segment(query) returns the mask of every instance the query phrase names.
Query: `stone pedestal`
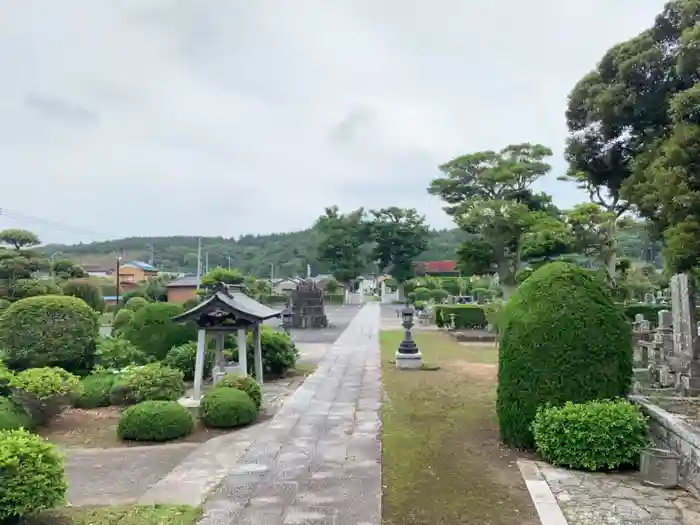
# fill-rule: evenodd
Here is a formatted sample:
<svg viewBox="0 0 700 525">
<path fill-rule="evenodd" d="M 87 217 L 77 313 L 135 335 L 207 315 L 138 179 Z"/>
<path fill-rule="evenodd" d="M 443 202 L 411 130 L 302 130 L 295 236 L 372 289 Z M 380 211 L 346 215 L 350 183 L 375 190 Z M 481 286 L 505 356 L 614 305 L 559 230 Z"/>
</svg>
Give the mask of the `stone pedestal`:
<svg viewBox="0 0 700 525">
<path fill-rule="evenodd" d="M 413 353 L 402 353 L 401 351 L 397 351 L 395 358 L 396 368 L 399 369 L 420 369 L 422 362 L 422 356 L 420 351 Z"/>
<path fill-rule="evenodd" d="M 178 399 L 178 403 L 187 409 L 195 418 L 199 417 L 200 400 L 193 397 L 183 397 Z"/>
</svg>

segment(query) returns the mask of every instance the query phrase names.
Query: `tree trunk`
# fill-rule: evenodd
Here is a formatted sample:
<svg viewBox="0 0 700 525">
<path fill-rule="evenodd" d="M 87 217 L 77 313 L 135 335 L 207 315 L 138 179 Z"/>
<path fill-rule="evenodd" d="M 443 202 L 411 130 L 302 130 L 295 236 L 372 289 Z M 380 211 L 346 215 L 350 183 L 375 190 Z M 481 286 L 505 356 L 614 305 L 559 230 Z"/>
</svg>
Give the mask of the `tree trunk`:
<svg viewBox="0 0 700 525">
<path fill-rule="evenodd" d="M 607 273 L 608 283 L 611 288 L 616 288 L 616 264 L 617 260 L 616 256 L 617 244 L 617 223 L 616 225 L 617 216 L 613 215 L 608 224 L 608 237 L 604 254 L 604 261 Z"/>
<path fill-rule="evenodd" d="M 514 292 L 515 288 L 512 284 L 512 267 L 506 255 L 505 246 L 499 246 L 495 248 L 495 257 L 496 257 L 499 280 L 499 285 L 503 293 L 504 299 L 508 299 Z"/>
</svg>

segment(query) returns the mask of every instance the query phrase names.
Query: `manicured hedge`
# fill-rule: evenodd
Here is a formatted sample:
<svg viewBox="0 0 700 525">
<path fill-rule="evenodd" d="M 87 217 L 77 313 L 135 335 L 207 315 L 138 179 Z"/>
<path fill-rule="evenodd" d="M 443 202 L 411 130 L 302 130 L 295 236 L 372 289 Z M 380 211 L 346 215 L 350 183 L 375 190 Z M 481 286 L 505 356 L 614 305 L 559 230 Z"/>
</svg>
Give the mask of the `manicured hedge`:
<svg viewBox="0 0 700 525">
<path fill-rule="evenodd" d="M 458 329 L 476 329 L 486 327 L 487 323 L 486 315 L 482 306 L 474 304 L 460 304 L 456 305 L 440 305 L 435 307 L 435 313 L 436 323 L 438 327 L 448 327 L 451 323 L 451 314 L 455 314 L 455 327 Z"/>
<path fill-rule="evenodd" d="M 503 311 L 501 318 L 497 411 L 502 439 L 506 444 L 519 448 L 531 449 L 534 444 L 531 426 L 538 408 L 548 404 L 559 406 L 568 401 L 582 403 L 592 400 L 622 397 L 626 395 L 632 374 L 632 345 L 631 326 L 614 303 L 605 285 L 591 277 L 589 273 L 570 263 L 554 262 L 541 267 L 522 283 Z"/>
<path fill-rule="evenodd" d="M 258 411 L 255 403 L 247 393 L 237 389 L 228 387 L 220 387 L 209 391 L 202 398 L 200 407 L 202 420 L 207 426 L 215 428 L 233 428 L 251 423 L 256 418 Z"/>
<path fill-rule="evenodd" d="M 187 409 L 175 401 L 145 401 L 127 408 L 122 414 L 118 426 L 118 436 L 124 440 L 161 442 L 168 441 L 184 437 L 190 434 L 194 427 L 193 417 Z"/>
</svg>

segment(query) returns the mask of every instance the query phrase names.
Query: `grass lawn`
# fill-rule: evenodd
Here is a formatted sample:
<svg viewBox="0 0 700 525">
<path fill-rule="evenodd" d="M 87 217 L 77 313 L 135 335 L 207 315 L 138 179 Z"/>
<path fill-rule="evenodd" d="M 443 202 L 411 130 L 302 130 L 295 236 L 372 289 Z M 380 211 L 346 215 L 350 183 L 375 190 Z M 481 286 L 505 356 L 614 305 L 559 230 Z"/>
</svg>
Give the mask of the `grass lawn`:
<svg viewBox="0 0 700 525">
<path fill-rule="evenodd" d="M 36 517 L 20 521 L 20 525 L 192 525 L 196 523 L 201 514 L 201 509 L 188 506 L 174 505 L 135 506 L 124 505 L 122 506 L 94 507 L 82 507 L 68 508 L 42 513 Z"/>
<path fill-rule="evenodd" d="M 391 362 L 402 336 L 400 331 L 381 332 L 384 398 L 382 410 L 383 525 L 454 525 L 458 524 L 499 525 L 540 525 L 515 460 L 517 456 L 500 443 L 494 407 L 497 378 L 497 350 L 493 344 L 459 344 L 444 334 L 433 332 L 416 332 L 414 336 L 426 363 L 440 365 L 438 371 L 398 371 Z"/>
</svg>

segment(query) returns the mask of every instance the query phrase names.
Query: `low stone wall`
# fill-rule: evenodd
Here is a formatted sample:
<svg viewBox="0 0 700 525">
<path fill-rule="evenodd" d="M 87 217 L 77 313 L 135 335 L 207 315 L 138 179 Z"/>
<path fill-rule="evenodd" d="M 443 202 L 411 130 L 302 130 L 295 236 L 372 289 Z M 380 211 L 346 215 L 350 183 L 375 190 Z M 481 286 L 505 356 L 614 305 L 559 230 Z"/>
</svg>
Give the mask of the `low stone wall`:
<svg viewBox="0 0 700 525">
<path fill-rule="evenodd" d="M 652 403 L 646 398 L 642 396 L 632 395 L 629 400 L 641 406 L 642 410 L 649 418 L 649 435 L 657 447 L 673 451 L 680 456 L 679 472 L 681 485 L 700 498 L 700 432 L 695 428 L 683 420 L 682 416 L 670 413 Z"/>
</svg>

